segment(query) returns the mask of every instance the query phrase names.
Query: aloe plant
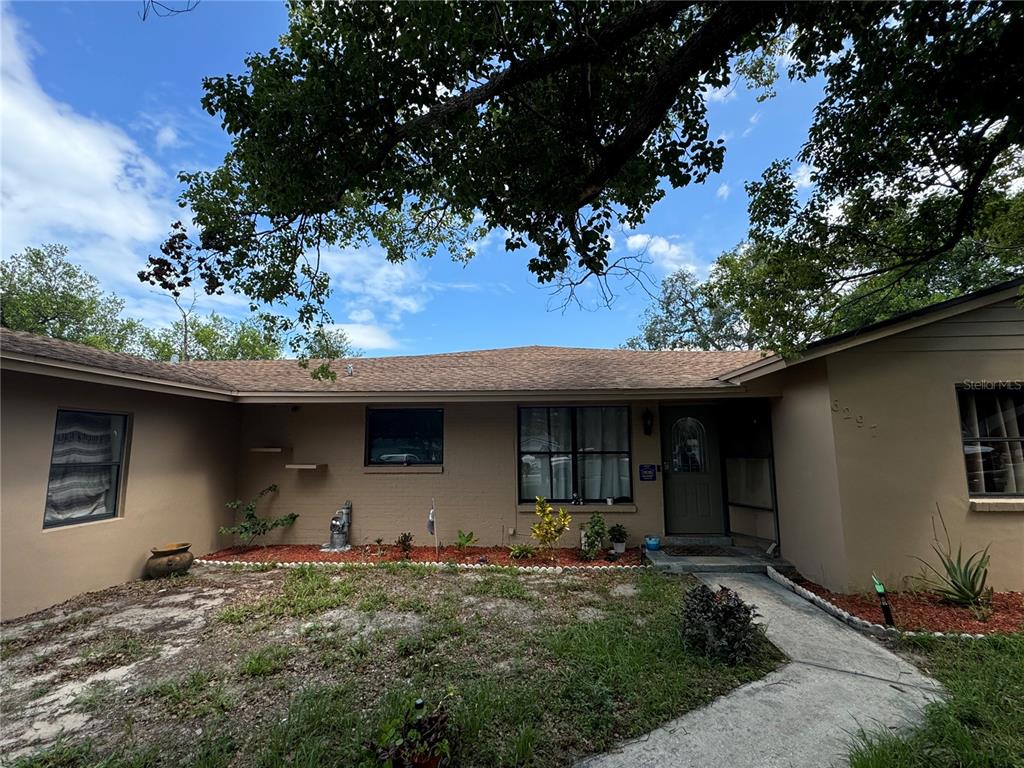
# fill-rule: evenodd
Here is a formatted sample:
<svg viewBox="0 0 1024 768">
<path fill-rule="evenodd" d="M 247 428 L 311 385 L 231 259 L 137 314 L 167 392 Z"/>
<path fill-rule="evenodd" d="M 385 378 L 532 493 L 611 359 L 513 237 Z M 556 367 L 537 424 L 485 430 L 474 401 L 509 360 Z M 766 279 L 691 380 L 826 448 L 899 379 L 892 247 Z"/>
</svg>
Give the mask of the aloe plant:
<svg viewBox="0 0 1024 768">
<path fill-rule="evenodd" d="M 992 589 L 986 586 L 988 574 L 989 556 L 989 546 L 970 555 L 965 562 L 963 558 L 962 545 L 958 546 L 955 557 L 952 552 L 950 537 L 940 509 L 936 504 L 946 541 L 944 549 L 936 534 L 932 547 L 939 559 L 941 568 L 937 567 L 920 557 L 915 557 L 927 569 L 921 579 L 924 584 L 950 602 L 966 606 L 976 606 L 988 601 L 992 593 Z"/>
</svg>

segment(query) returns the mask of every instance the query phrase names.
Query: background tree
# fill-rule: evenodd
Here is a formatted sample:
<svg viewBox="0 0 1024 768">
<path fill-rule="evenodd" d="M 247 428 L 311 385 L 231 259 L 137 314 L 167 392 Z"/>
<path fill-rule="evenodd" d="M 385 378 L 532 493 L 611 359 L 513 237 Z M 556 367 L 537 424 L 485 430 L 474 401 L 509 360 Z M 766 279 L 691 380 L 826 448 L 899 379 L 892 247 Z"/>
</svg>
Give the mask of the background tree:
<svg viewBox="0 0 1024 768">
<path fill-rule="evenodd" d="M 96 278 L 68 259 L 68 250 L 64 245 L 52 244 L 29 248 L 0 262 L 0 323 L 5 327 L 84 344 L 111 351 L 138 352 L 138 338 L 142 328 L 141 322 L 121 317 L 125 302 L 114 294 L 104 292 Z"/>
<path fill-rule="evenodd" d="M 282 357 L 283 345 L 281 338 L 254 317 L 234 321 L 212 311 L 208 316 L 182 318 L 169 327 L 143 330 L 140 341 L 142 354 L 153 359 L 168 361 L 174 356 L 182 360 L 239 360 L 278 359 Z M 182 341 L 186 334 L 183 326 L 187 322 L 189 326 L 188 334 L 189 344 L 187 350 L 183 348 Z"/>
<path fill-rule="evenodd" d="M 625 347 L 640 349 L 693 349 L 716 350 L 751 349 L 757 345 L 751 329 L 736 306 L 725 301 L 720 295 L 713 281 L 701 282 L 690 270 L 682 269 L 665 278 L 661 284 L 661 294 L 646 312 L 639 334 L 627 340 Z"/>
<path fill-rule="evenodd" d="M 751 187 L 751 259 L 766 306 L 752 316 L 805 319 L 820 303 L 883 274 L 909 280 L 927 263 L 975 258 L 970 249 L 957 251 L 988 201 L 1019 176 L 1024 110 L 1023 4 L 1004 2 L 901 3 L 783 3 L 622 2 L 338 4 L 309 0 L 289 4 L 289 29 L 279 47 L 248 57 L 243 74 L 207 78 L 203 104 L 232 137 L 231 151 L 215 171 L 185 174 L 182 202 L 193 211 L 209 285 L 225 284 L 261 302 L 290 302 L 306 330 L 324 325 L 324 300 L 329 288 L 318 257 L 322 249 L 376 239 L 392 261 L 444 251 L 460 259 L 471 256 L 476 227 L 504 230 L 506 250 L 537 246 L 528 266 L 540 280 L 573 285 L 631 268 L 611 254 L 610 231 L 619 223 L 636 228 L 667 188 L 702 182 L 721 169 L 726 146 L 709 136 L 704 94 L 742 78 L 769 98 L 781 51 L 788 51 L 787 77 L 800 81 L 822 75 L 826 88 L 799 159 L 814 168 L 815 189 L 809 200 L 798 200 L 784 160 Z"/>
</svg>

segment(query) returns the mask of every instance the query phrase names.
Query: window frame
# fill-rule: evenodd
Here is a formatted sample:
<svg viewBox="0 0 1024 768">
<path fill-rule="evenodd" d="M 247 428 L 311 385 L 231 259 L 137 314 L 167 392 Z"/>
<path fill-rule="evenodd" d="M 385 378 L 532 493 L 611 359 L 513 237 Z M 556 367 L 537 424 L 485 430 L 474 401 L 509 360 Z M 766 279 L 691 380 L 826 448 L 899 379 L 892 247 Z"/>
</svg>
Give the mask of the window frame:
<svg viewBox="0 0 1024 768">
<path fill-rule="evenodd" d="M 129 412 L 100 409 L 88 409 L 80 407 L 58 407 L 55 412 L 52 431 L 51 450 L 43 508 L 43 530 L 59 528 L 120 518 L 123 510 L 122 498 L 124 494 L 133 423 L 133 414 Z M 78 413 L 124 417 L 124 434 L 121 441 L 119 461 L 103 462 L 76 462 L 57 465 L 59 466 L 117 467 L 117 481 L 113 483 L 114 493 L 114 508 L 111 513 L 100 516 L 92 516 L 68 520 L 48 522 L 46 513 L 50 490 L 50 474 L 55 466 L 54 459 L 56 448 L 57 427 L 62 413 Z"/>
<path fill-rule="evenodd" d="M 961 404 L 961 393 L 975 394 L 994 393 L 1003 391 L 1016 393 L 1024 398 L 1024 382 L 1009 382 L 1004 385 L 980 388 L 962 385 L 955 386 L 958 421 L 958 426 L 960 430 L 960 444 L 963 463 L 965 484 L 967 488 L 968 497 L 972 499 L 1015 499 L 1024 498 L 1024 492 L 1018 491 L 1006 492 L 984 491 L 973 491 L 970 487 L 970 481 L 968 465 L 965 449 L 967 445 L 979 446 L 990 443 L 1018 443 L 1024 451 L 1024 435 L 1017 437 L 965 437 L 962 428 L 964 416 Z"/>
<path fill-rule="evenodd" d="M 518 503 L 531 503 L 535 501 L 534 497 L 527 498 L 523 496 L 521 467 L 523 454 L 548 456 L 569 454 L 571 463 L 571 481 L 573 493 L 579 494 L 579 474 L 578 465 L 580 456 L 601 455 L 626 455 L 629 466 L 629 495 L 616 497 L 616 503 L 630 504 L 634 501 L 632 408 L 630 404 L 612 403 L 589 403 L 585 404 L 533 404 L 517 406 L 516 443 L 516 476 Z M 578 444 L 578 428 L 577 416 L 578 410 L 585 408 L 620 408 L 626 410 L 626 424 L 627 446 L 626 450 L 600 451 L 580 451 Z M 547 410 L 548 422 L 548 436 L 551 432 L 550 421 L 550 410 L 560 408 L 570 410 L 570 437 L 571 449 L 558 451 L 523 451 L 522 446 L 522 418 L 524 409 L 542 409 Z M 584 504 L 605 503 L 605 499 L 589 499 L 579 496 Z M 568 498 L 547 498 L 548 502 L 567 503 L 572 501 L 572 496 Z M 549 480 L 549 491 L 553 480 L 553 475 Z"/>
<path fill-rule="evenodd" d="M 406 467 L 443 466 L 445 451 L 445 421 L 444 408 L 426 407 L 414 407 L 396 406 L 394 407 L 367 407 L 364 416 L 364 467 Z M 375 461 L 371 461 L 371 414 L 378 412 L 400 412 L 436 413 L 440 415 L 441 431 L 440 435 L 441 445 L 440 456 L 437 461 L 423 461 L 412 463 L 399 463 Z"/>
</svg>

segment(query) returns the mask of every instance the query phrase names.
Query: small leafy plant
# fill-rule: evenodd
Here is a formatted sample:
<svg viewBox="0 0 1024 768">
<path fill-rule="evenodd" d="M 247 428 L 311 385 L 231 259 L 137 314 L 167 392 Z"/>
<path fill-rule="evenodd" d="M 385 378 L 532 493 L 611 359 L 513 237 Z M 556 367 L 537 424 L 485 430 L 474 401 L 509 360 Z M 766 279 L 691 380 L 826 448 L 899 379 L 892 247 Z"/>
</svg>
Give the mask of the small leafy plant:
<svg viewBox="0 0 1024 768">
<path fill-rule="evenodd" d="M 625 543 L 628 538 L 628 533 L 626 528 L 620 524 L 612 525 L 608 532 L 608 536 L 611 542 L 616 543 Z"/>
<path fill-rule="evenodd" d="M 710 657 L 734 665 L 749 661 L 756 653 L 761 630 L 752 622 L 756 615 L 756 607 L 744 603 L 735 592 L 722 586 L 715 592 L 703 583 L 688 592 L 683 600 L 682 623 L 683 637 L 688 646 Z"/>
<path fill-rule="evenodd" d="M 532 558 L 536 553 L 536 548 L 527 544 L 514 544 L 509 547 L 509 555 L 512 560 L 524 560 Z"/>
<path fill-rule="evenodd" d="M 406 702 L 398 716 L 385 722 L 382 726 L 377 740 L 366 745 L 375 754 L 379 764 L 396 768 L 407 766 L 438 765 L 449 759 L 452 753 L 453 731 L 448 705 L 448 694 L 432 711 L 428 712 L 422 699 Z"/>
<path fill-rule="evenodd" d="M 919 579 L 925 586 L 952 603 L 968 607 L 978 607 L 990 602 L 993 592 L 992 588 L 986 586 L 988 573 L 989 557 L 989 546 L 970 555 L 965 562 L 963 558 L 962 545 L 958 547 L 955 557 L 952 552 L 950 536 L 940 509 L 936 505 L 945 539 L 945 546 L 939 540 L 933 524 L 934 543 L 932 547 L 939 559 L 941 570 L 920 557 L 914 557 L 924 565 L 924 573 Z"/>
<path fill-rule="evenodd" d="M 259 502 L 265 495 L 276 492 L 279 488 L 275 483 L 261 490 L 256 497 L 250 500 L 243 505 L 243 501 L 239 499 L 226 503 L 228 508 L 234 510 L 241 508 L 243 513 L 243 519 L 235 525 L 222 527 L 218 530 L 222 534 L 237 535 L 244 544 L 248 545 L 257 537 L 264 536 L 272 530 L 279 527 L 290 527 L 298 517 L 298 513 L 291 513 L 275 518 L 269 518 L 261 517 L 256 514 L 256 508 Z"/>
<path fill-rule="evenodd" d="M 403 532 L 396 538 L 395 543 L 396 546 L 399 550 L 403 559 L 408 559 L 411 553 L 414 539 L 412 532 Z"/>
<path fill-rule="evenodd" d="M 599 513 L 594 513 L 590 518 L 583 530 L 581 553 L 582 560 L 591 561 L 596 559 L 603 545 L 604 540 L 608 533 L 606 524 L 603 516 Z"/>
<path fill-rule="evenodd" d="M 531 535 L 538 543 L 541 549 L 548 549 L 554 546 L 562 535 L 569 530 L 572 518 L 563 508 L 559 508 L 557 514 L 543 496 L 536 497 L 535 513 L 539 519 L 531 528 Z"/>
<path fill-rule="evenodd" d="M 474 545 L 478 540 L 473 531 L 465 532 L 459 529 L 455 543 L 456 548 L 462 551 L 468 547 Z"/>
</svg>

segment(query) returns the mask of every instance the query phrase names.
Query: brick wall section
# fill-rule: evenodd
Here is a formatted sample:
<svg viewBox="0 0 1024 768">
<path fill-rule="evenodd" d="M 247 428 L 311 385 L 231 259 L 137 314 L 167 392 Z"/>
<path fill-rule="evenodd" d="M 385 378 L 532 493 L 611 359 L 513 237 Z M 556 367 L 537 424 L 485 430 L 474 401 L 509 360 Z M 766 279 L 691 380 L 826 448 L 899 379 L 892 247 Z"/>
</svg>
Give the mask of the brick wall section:
<svg viewBox="0 0 1024 768">
<path fill-rule="evenodd" d="M 439 536 L 445 544 L 453 541 L 459 529 L 474 531 L 482 545 L 499 545 L 528 540 L 533 513 L 522 511 L 517 498 L 516 403 L 436 404 L 444 410 L 444 463 L 442 473 L 433 468 L 394 468 L 389 474 L 364 466 L 365 406 L 345 404 L 275 405 L 247 405 L 242 407 L 239 490 L 246 499 L 271 483 L 277 483 L 280 491 L 260 509 L 263 515 L 297 512 L 300 516 L 292 528 L 271 534 L 266 543 L 322 543 L 327 540 L 330 516 L 347 500 L 353 501 L 353 544 L 367 544 L 380 537 L 390 544 L 403 531 L 412 531 L 418 544 L 431 543 L 424 526 L 432 496 L 436 502 Z M 574 517 L 573 531 L 562 539 L 565 545 L 578 545 L 580 525 L 598 508 L 610 525 L 620 521 L 630 531 L 630 545 L 638 544 L 644 534 L 663 533 L 662 482 L 639 482 L 638 464 L 660 462 L 657 426 L 651 436 L 642 435 L 642 412 L 649 407 L 657 418 L 657 404 L 632 403 L 632 467 L 634 504 L 621 507 L 569 508 Z M 320 470 L 287 470 L 285 463 L 315 463 L 328 465 Z M 253 453 L 252 447 L 283 447 L 283 453 Z"/>
</svg>

